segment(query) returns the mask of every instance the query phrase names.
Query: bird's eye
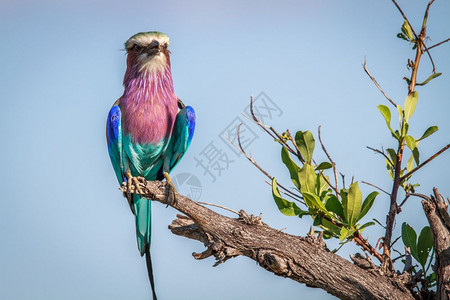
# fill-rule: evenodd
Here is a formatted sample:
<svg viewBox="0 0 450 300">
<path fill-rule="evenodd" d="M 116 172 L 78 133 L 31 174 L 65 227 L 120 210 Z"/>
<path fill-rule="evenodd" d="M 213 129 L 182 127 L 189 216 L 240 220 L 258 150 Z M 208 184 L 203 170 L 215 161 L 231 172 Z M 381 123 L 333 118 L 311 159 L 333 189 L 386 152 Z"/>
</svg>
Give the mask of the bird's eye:
<svg viewBox="0 0 450 300">
<path fill-rule="evenodd" d="M 136 44 L 134 44 L 132 48 L 132 50 L 137 51 L 141 50 L 142 48 L 142 47 Z"/>
<path fill-rule="evenodd" d="M 166 43 L 162 45 L 162 47 L 167 48 L 168 46 L 168 44 Z"/>
</svg>

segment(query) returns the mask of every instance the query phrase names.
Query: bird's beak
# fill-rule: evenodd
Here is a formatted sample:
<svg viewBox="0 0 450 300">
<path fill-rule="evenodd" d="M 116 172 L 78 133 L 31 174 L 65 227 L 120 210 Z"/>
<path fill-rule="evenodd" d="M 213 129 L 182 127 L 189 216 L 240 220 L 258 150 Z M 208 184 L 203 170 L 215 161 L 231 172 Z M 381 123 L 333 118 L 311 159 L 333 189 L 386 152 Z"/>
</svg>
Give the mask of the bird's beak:
<svg viewBox="0 0 450 300">
<path fill-rule="evenodd" d="M 152 56 L 162 51 L 161 50 L 160 44 L 157 40 L 153 40 L 147 47 L 146 46 L 143 52 L 145 52 L 149 55 Z"/>
</svg>

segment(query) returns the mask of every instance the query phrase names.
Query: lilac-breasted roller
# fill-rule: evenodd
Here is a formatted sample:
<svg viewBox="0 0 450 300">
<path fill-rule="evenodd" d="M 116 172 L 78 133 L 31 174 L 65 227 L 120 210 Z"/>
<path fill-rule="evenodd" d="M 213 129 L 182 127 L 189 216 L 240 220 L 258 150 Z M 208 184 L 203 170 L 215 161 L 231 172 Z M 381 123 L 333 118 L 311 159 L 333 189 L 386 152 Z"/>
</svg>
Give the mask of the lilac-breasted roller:
<svg viewBox="0 0 450 300">
<path fill-rule="evenodd" d="M 109 113 L 107 121 L 107 142 L 109 154 L 115 173 L 120 184 L 125 181 L 130 181 L 134 177 L 140 176 L 150 181 L 167 179 L 172 184 L 168 174 L 180 160 L 189 146 L 193 136 L 195 125 L 195 114 L 192 107 L 183 105 L 174 92 L 171 70 L 169 44 L 169 37 L 163 33 L 154 31 L 138 33 L 129 38 L 125 44 L 125 48 L 127 52 L 127 67 L 124 78 L 124 93 L 114 104 Z M 151 201 L 134 194 L 127 196 L 132 211 L 135 216 L 137 243 L 141 256 L 146 255 L 147 266 L 154 299 L 156 299 L 153 280 L 150 254 L 151 228 Z"/>
</svg>

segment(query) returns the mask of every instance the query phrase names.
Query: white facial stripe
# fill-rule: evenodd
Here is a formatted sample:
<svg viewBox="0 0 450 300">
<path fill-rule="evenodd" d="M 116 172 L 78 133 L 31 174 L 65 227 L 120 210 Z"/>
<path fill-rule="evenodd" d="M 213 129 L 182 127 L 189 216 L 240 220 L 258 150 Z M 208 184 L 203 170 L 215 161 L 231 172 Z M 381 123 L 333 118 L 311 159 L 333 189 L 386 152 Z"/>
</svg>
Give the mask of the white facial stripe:
<svg viewBox="0 0 450 300">
<path fill-rule="evenodd" d="M 157 40 L 161 45 L 163 45 L 167 43 L 168 46 L 170 42 L 169 37 L 162 35 L 141 35 L 129 40 L 128 43 L 130 45 L 136 44 L 140 46 L 144 47 L 151 43 L 153 40 Z"/>
<path fill-rule="evenodd" d="M 167 62 L 166 56 L 161 52 L 158 53 L 150 56 L 146 53 L 143 53 L 138 56 L 138 60 L 140 65 L 140 69 L 141 73 L 143 71 L 149 74 L 158 72 L 162 73 L 166 70 L 165 69 Z"/>
</svg>

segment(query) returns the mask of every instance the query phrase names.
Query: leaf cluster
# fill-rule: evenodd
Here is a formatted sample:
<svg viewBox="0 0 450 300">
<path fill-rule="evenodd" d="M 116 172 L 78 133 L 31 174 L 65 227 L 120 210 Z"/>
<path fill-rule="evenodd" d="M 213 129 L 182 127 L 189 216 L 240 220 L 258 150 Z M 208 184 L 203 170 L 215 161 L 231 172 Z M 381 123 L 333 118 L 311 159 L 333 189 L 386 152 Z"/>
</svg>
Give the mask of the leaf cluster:
<svg viewBox="0 0 450 300">
<path fill-rule="evenodd" d="M 329 183 L 329 176 L 323 174 L 325 170 L 332 168 L 331 162 L 322 162 L 316 165 L 313 160 L 313 154 L 315 146 L 315 139 L 310 131 L 298 131 L 295 135 L 295 146 L 299 153 L 299 161 L 304 164 L 300 167 L 291 157 L 287 148 L 284 145 L 281 150 L 281 159 L 289 171 L 291 180 L 303 200 L 302 204 L 305 206 L 301 208 L 295 202 L 287 200 L 280 194 L 275 176 L 272 180 L 272 193 L 276 204 L 280 212 L 288 216 L 297 216 L 301 218 L 306 215 L 310 215 L 313 220 L 313 225 L 322 229 L 325 238 L 338 238 L 341 242 L 345 240 L 352 239 L 354 234 L 361 233 L 367 226 L 374 225 L 374 221 L 363 224 L 358 223 L 368 212 L 373 204 L 378 192 L 373 192 L 366 197 L 363 202 L 362 192 L 359 187 L 358 182 L 352 183 L 348 189 L 340 189 L 339 193 L 334 193 Z"/>
</svg>

